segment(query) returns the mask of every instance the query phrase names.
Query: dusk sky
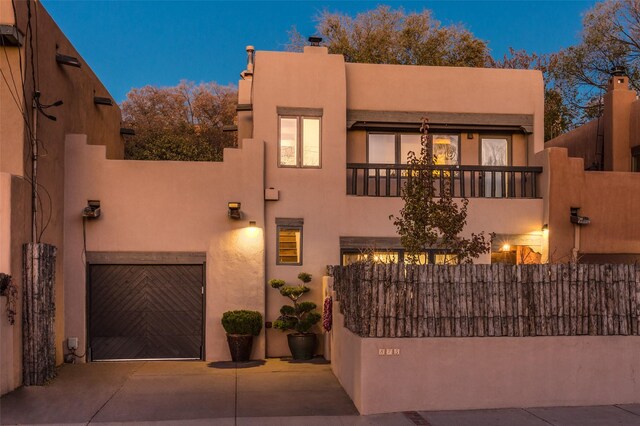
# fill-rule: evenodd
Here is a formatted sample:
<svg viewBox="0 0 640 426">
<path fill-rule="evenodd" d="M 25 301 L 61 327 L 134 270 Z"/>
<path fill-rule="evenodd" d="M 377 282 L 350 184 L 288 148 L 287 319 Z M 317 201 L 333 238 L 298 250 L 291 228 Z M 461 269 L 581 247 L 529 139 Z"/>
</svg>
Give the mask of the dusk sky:
<svg viewBox="0 0 640 426">
<path fill-rule="evenodd" d="M 408 11 L 432 10 L 436 19 L 445 24 L 460 23 L 488 44 L 494 57 L 501 57 L 512 47 L 538 53 L 548 53 L 574 44 L 580 35 L 582 15 L 596 2 L 588 1 L 393 1 L 384 2 L 362 1 L 237 1 L 137 1 L 115 0 L 110 1 L 42 0 L 44 6 L 117 101 L 122 102 L 131 88 L 147 85 L 171 86 L 183 79 L 199 82 L 215 81 L 221 84 L 236 83 L 246 63 L 245 45 L 254 45 L 257 50 L 284 50 L 288 40 L 288 31 L 294 26 L 305 36 L 314 34 L 315 18 L 321 10 L 337 11 L 352 15 L 385 4 Z"/>
</svg>

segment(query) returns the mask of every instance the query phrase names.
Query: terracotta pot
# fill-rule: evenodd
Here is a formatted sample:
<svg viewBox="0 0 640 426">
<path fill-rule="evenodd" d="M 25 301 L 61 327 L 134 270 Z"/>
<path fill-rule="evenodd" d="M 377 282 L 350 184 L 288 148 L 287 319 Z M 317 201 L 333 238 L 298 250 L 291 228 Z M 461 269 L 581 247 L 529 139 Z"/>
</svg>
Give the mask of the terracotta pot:
<svg viewBox="0 0 640 426">
<path fill-rule="evenodd" d="M 315 351 L 317 344 L 316 334 L 312 333 L 297 333 L 293 334 L 288 334 L 287 338 L 289 347 L 292 354 L 293 359 L 298 360 L 307 360 L 312 358 L 315 353 Z"/>
<path fill-rule="evenodd" d="M 246 362 L 250 360 L 252 348 L 253 335 L 249 334 L 245 335 L 233 334 L 227 334 L 227 339 L 229 348 L 233 362 Z"/>
</svg>

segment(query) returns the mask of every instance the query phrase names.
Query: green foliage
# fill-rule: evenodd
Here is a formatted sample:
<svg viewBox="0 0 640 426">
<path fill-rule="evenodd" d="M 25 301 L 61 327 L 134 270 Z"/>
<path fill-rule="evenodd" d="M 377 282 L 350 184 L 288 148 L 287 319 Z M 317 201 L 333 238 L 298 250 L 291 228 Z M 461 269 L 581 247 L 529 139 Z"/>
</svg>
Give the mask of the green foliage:
<svg viewBox="0 0 640 426">
<path fill-rule="evenodd" d="M 135 129 L 136 135 L 126 139 L 125 158 L 139 160 L 211 161 L 221 161 L 224 147 L 232 147 L 236 145 L 236 134 L 223 132 L 222 125 L 234 123 L 237 90 L 232 86 L 221 86 L 214 83 L 203 83 L 196 85 L 192 82 L 183 81 L 175 87 L 161 87 L 147 86 L 137 89 L 132 89 L 127 95 L 127 99 L 121 104 L 124 126 Z"/>
<path fill-rule="evenodd" d="M 278 289 L 284 286 L 285 285 L 285 281 L 283 280 L 277 279 L 273 279 L 269 281 L 269 285 L 273 288 Z"/>
<path fill-rule="evenodd" d="M 306 283 L 305 284 L 310 282 L 312 278 L 311 274 L 310 274 L 303 272 L 299 274 L 298 275 L 298 279 L 304 283 Z"/>
<path fill-rule="evenodd" d="M 312 278 L 310 274 L 302 272 L 297 277 L 303 284 L 295 286 L 287 286 L 284 280 L 275 279 L 269 280 L 269 285 L 273 288 L 279 290 L 281 295 L 290 299 L 294 305 L 283 305 L 280 310 L 280 316 L 277 320 L 273 322 L 273 327 L 285 331 L 292 330 L 298 333 L 308 333 L 313 326 L 321 319 L 321 315 L 313 311 L 316 309 L 317 305 L 312 302 L 298 302 L 299 298 L 304 294 L 310 291 L 309 287 L 302 285 L 310 282 Z"/>
<path fill-rule="evenodd" d="M 431 11 L 425 9 L 420 12 L 405 13 L 402 8 L 395 9 L 382 5 L 373 10 L 358 14 L 355 18 L 339 13 L 322 12 L 317 19 L 317 33 L 322 36 L 330 53 L 343 54 L 347 62 L 386 64 L 399 64 L 449 66 L 463 66 L 480 67 L 484 65 L 488 56 L 488 49 L 485 42 L 476 38 L 473 34 L 460 25 L 442 26 L 440 22 L 433 18 Z M 301 51 L 305 40 L 294 27 L 290 32 L 289 50 Z"/>
<path fill-rule="evenodd" d="M 408 159 L 408 180 L 402 191 L 402 198 L 405 204 L 400 212 L 400 217 L 390 216 L 401 238 L 401 242 L 409 257 L 409 262 L 418 262 L 420 254 L 431 248 L 443 248 L 456 255 L 458 262 L 467 262 L 490 250 L 490 244 L 483 232 L 479 234 L 472 233 L 470 240 L 460 236 L 466 224 L 468 200 L 464 198 L 458 203 L 453 199 L 449 182 L 444 184 L 442 191 L 436 191 L 436 179 L 440 173 L 451 173 L 440 170 L 434 170 L 435 160 L 432 154 L 432 142 L 428 134 L 428 125 L 425 117 L 422 128 L 421 151 L 419 155 L 410 151 Z"/>
<path fill-rule="evenodd" d="M 238 310 L 234 311 L 228 311 L 222 314 L 222 323 L 223 327 L 228 334 L 250 334 L 255 336 L 259 335 L 262 328 L 263 321 L 262 316 L 259 312 L 246 310 Z"/>
</svg>

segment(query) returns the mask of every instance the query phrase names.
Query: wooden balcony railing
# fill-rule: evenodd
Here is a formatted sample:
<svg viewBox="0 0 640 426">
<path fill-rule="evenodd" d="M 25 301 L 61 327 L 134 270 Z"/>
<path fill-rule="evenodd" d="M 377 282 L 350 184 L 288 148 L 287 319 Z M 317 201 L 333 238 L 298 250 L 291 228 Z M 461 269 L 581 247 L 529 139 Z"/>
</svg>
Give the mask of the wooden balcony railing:
<svg viewBox="0 0 640 426">
<path fill-rule="evenodd" d="M 437 196 L 449 188 L 453 197 L 468 198 L 539 198 L 537 181 L 542 171 L 542 167 L 522 167 L 474 166 L 470 165 L 450 166 L 437 165 L 431 167 Z M 385 197 L 401 197 L 402 188 L 409 178 L 409 167 L 405 164 L 389 164 L 347 163 L 347 195 Z"/>
</svg>

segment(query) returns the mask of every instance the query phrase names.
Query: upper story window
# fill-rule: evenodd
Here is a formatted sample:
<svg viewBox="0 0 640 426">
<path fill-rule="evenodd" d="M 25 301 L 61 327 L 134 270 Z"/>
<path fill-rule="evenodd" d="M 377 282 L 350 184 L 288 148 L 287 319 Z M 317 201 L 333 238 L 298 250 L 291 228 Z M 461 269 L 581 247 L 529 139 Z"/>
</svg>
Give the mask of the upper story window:
<svg viewBox="0 0 640 426">
<path fill-rule="evenodd" d="M 299 108 L 278 108 L 279 120 L 278 167 L 302 167 L 317 168 L 321 167 L 321 120 L 322 110 L 317 109 Z"/>
<path fill-rule="evenodd" d="M 376 133 L 370 132 L 368 136 L 367 159 L 368 163 L 377 164 L 407 164 L 408 152 L 412 151 L 419 155 L 421 148 L 421 134 L 407 133 Z M 455 165 L 459 163 L 459 134 L 431 134 L 433 154 L 436 164 L 445 165 Z"/>
</svg>

